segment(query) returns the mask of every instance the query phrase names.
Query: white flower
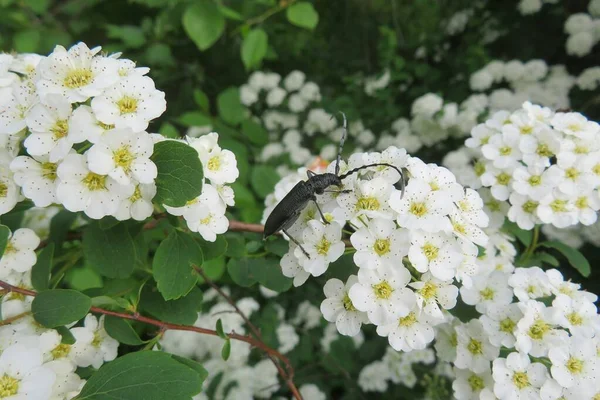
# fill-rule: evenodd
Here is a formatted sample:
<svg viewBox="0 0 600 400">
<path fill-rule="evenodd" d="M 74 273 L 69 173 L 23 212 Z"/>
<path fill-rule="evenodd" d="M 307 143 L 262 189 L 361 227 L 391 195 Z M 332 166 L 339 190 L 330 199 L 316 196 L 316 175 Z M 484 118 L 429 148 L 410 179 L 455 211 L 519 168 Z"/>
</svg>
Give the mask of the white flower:
<svg viewBox="0 0 600 400">
<path fill-rule="evenodd" d="M 122 200 L 116 213 L 114 214 L 115 218 L 121 221 L 133 218 L 134 220 L 141 221 L 151 216 L 154 210 L 152 202 L 153 197 L 156 195 L 157 189 L 155 183 L 147 184 L 140 184 L 135 185 L 135 189 L 132 195 Z"/>
<path fill-rule="evenodd" d="M 422 310 L 415 307 L 406 316 L 402 316 L 398 319 L 386 324 L 381 325 L 377 327 L 377 333 L 381 336 L 387 337 L 390 344 L 395 350 L 408 352 L 414 350 L 423 350 L 434 338 L 434 331 L 431 322 L 431 317 Z"/>
<path fill-rule="evenodd" d="M 494 382 L 491 373 L 487 371 L 477 374 L 467 369 L 454 368 L 455 379 L 452 383 L 452 387 L 454 391 L 454 397 L 458 400 L 476 400 L 483 399 L 483 396 L 482 392 L 486 390 L 493 390 L 493 386 Z"/>
<path fill-rule="evenodd" d="M 294 254 L 297 246 L 290 244 L 290 248 L 289 252 L 284 255 L 280 261 L 280 265 L 282 269 L 282 273 L 285 277 L 293 278 L 293 285 L 296 287 L 301 286 L 307 280 L 310 275 L 310 273 L 303 269 L 301 265 L 299 264 L 298 259 Z"/>
<path fill-rule="evenodd" d="M 351 287 L 358 281 L 356 275 L 351 275 L 345 285 L 342 281 L 334 278 L 327 281 L 323 288 L 326 298 L 321 304 L 320 308 L 324 318 L 330 322 L 335 322 L 338 332 L 343 335 L 350 336 L 356 336 L 360 331 L 361 324 L 367 322 L 366 315 L 355 308 L 350 298 L 348 293 Z"/>
<path fill-rule="evenodd" d="M 258 94 L 256 90 L 249 85 L 245 84 L 240 86 L 240 99 L 241 103 L 247 106 L 250 106 L 255 103 L 258 99 Z"/>
<path fill-rule="evenodd" d="M 39 94 L 43 98 L 48 94 L 53 93 L 62 95 L 71 103 L 86 101 L 90 97 L 100 95 L 106 88 L 116 83 L 119 79 L 117 60 L 106 57 L 97 56 L 100 46 L 90 50 L 85 44 L 80 42 L 67 50 L 61 46 L 56 46 L 53 52 L 38 64 L 41 78 L 37 83 Z"/>
<path fill-rule="evenodd" d="M 514 170 L 513 175 L 512 188 L 519 194 L 530 197 L 532 199 L 538 201 L 545 196 L 551 193 L 553 188 L 556 187 L 560 180 L 559 176 L 550 169 L 546 170 L 543 166 L 536 165 L 527 167 L 519 166 Z"/>
<path fill-rule="evenodd" d="M 490 342 L 494 345 L 499 347 L 503 346 L 509 348 L 514 347 L 516 340 L 514 333 L 518 322 L 522 317 L 523 315 L 517 304 L 511 304 L 509 305 L 497 305 L 489 306 L 486 311 L 486 315 L 482 315 L 480 318 L 482 325 L 489 337 Z"/>
<path fill-rule="evenodd" d="M 88 169 L 85 156 L 77 154 L 69 154 L 57 168 L 57 174 L 60 180 L 56 194 L 59 201 L 71 212 L 83 211 L 91 218 L 98 219 L 116 212 L 122 200 L 132 195 L 135 189 L 133 185 L 119 185 L 115 180 L 108 176 L 96 174 Z"/>
<path fill-rule="evenodd" d="M 485 313 L 490 306 L 507 305 L 511 303 L 513 295 L 511 288 L 508 285 L 508 278 L 506 274 L 500 271 L 495 271 L 488 275 L 479 275 L 473 278 L 473 285 L 469 288 L 465 286 L 461 287 L 460 291 L 462 300 L 467 304 L 475 306 L 478 312 Z"/>
<path fill-rule="evenodd" d="M 85 318 L 83 327 L 79 327 L 71 328 L 71 332 L 76 339 L 76 341 L 72 346 L 71 350 L 76 354 L 75 358 L 77 365 L 82 367 L 91 366 L 98 368 L 105 362 L 114 360 L 117 354 L 119 342 L 108 335 L 104 328 L 104 315 L 98 319 L 90 313 Z"/>
<path fill-rule="evenodd" d="M 280 105 L 286 97 L 287 93 L 284 89 L 279 87 L 276 87 L 272 89 L 267 93 L 266 102 L 269 107 L 276 107 Z"/>
<path fill-rule="evenodd" d="M 403 199 L 400 191 L 395 191 L 391 194 L 389 202 L 392 209 L 398 213 L 397 221 L 400 226 L 409 229 L 421 229 L 427 232 L 438 232 L 442 230 L 448 230 L 452 229 L 450 222 L 447 215 L 452 209 L 452 204 L 442 192 L 432 190 L 429 184 L 422 181 L 416 180 L 411 180 L 407 186 Z"/>
<path fill-rule="evenodd" d="M 4 134 L 13 135 L 21 131 L 26 128 L 26 117 L 32 107 L 38 102 L 38 98 L 34 89 L 29 85 L 25 83 L 13 85 L 8 97 L 0 100 L 2 109 L 0 113 L 0 134 Z"/>
<path fill-rule="evenodd" d="M 203 166 L 205 177 L 211 180 L 211 183 L 219 185 L 227 183 L 233 183 L 239 175 L 237 167 L 237 163 L 234 153 L 225 149 L 221 149 L 217 144 L 219 136 L 215 131 L 197 138 L 187 138 L 189 145 L 197 151 Z"/>
<path fill-rule="evenodd" d="M 415 289 L 418 307 L 431 317 L 440 321 L 444 321 L 444 316 L 440 307 L 446 310 L 451 309 L 456 305 L 458 293 L 458 288 L 452 284 L 452 280 L 443 281 L 433 277 L 430 273 L 424 273 L 419 281 L 408 284 Z"/>
<path fill-rule="evenodd" d="M 509 278 L 507 283 L 513 288 L 515 296 L 522 302 L 524 302 L 530 299 L 535 299 L 548 296 L 551 294 L 549 281 L 548 278 L 542 269 L 538 267 L 531 267 L 527 268 L 517 268 Z"/>
<path fill-rule="evenodd" d="M 277 338 L 280 345 L 278 350 L 282 353 L 286 353 L 294 349 L 298 343 L 299 343 L 300 339 L 293 326 L 285 323 L 282 323 L 277 326 L 276 332 Z"/>
<path fill-rule="evenodd" d="M 337 197 L 337 201 L 344 210 L 346 219 L 350 219 L 357 218 L 363 215 L 370 218 L 388 218 L 393 215 L 389 205 L 390 194 L 394 191 L 392 184 L 388 182 L 383 178 L 378 177 L 367 181 L 359 180 L 356 184 L 352 192 L 341 194 Z"/>
<path fill-rule="evenodd" d="M 18 201 L 20 200 L 20 192 L 18 187 L 16 184 L 12 173 L 8 166 L 10 160 L 0 154 L 0 215 L 4 214 L 13 209 Z"/>
<path fill-rule="evenodd" d="M 319 87 L 313 82 L 306 82 L 299 91 L 300 96 L 305 100 L 310 102 L 311 101 L 321 101 L 321 96 Z"/>
<path fill-rule="evenodd" d="M 563 387 L 568 388 L 577 386 L 581 389 L 591 389 L 595 386 L 595 382 L 598 378 L 598 370 L 600 367 L 600 361 L 594 341 L 590 339 L 584 338 L 571 337 L 568 342 L 560 346 L 551 348 L 548 353 L 548 357 L 552 363 L 551 372 L 554 379 Z"/>
<path fill-rule="evenodd" d="M 494 360 L 493 365 L 493 377 L 495 381 L 494 389 L 494 393 L 500 400 L 509 399 L 532 399 L 539 398 L 539 393 L 540 389 L 547 377 L 547 371 L 544 365 L 540 363 L 531 363 L 529 358 L 526 354 L 520 353 L 510 353 L 506 359 L 502 358 Z"/>
<path fill-rule="evenodd" d="M 303 398 L 307 399 L 316 400 L 327 400 L 326 394 L 321 391 L 317 385 L 313 384 L 304 384 L 298 389 Z"/>
<path fill-rule="evenodd" d="M 443 105 L 443 99 L 439 96 L 433 93 L 428 93 L 416 99 L 413 103 L 411 109 L 411 115 L 421 115 L 430 118 L 437 112 L 441 110 Z"/>
<path fill-rule="evenodd" d="M 533 135 L 525 135 L 520 138 L 519 148 L 523 154 L 523 161 L 530 167 L 546 167 L 550 166 L 550 158 L 559 153 L 560 147 L 560 137 L 555 133 L 557 132 L 547 128 L 545 128 Z"/>
<path fill-rule="evenodd" d="M 535 225 L 540 223 L 541 221 L 536 214 L 539 202 L 530 199 L 526 196 L 515 193 L 511 193 L 509 200 L 510 199 L 511 206 L 507 214 L 509 221 L 516 222 L 520 229 L 529 230 L 533 229 Z"/>
<path fill-rule="evenodd" d="M 296 113 L 304 111 L 308 105 L 308 101 L 304 99 L 300 94 L 294 93 L 289 96 L 288 101 L 288 106 L 289 110 Z"/>
<path fill-rule="evenodd" d="M 467 323 L 456 327 L 457 349 L 457 354 L 455 362 L 456 367 L 465 369 L 469 369 L 477 373 L 481 373 L 490 369 L 490 361 L 495 360 L 499 354 L 499 348 L 491 344 L 479 320 L 474 319 Z"/>
<path fill-rule="evenodd" d="M 462 260 L 460 249 L 455 241 L 444 233 L 429 233 L 418 231 L 411 232 L 411 245 L 408 252 L 408 256 L 411 263 L 418 271 L 423 273 L 429 271 L 435 277 L 442 280 L 449 280 L 453 278 L 457 268 Z"/>
<path fill-rule="evenodd" d="M 569 201 L 569 197 L 566 195 L 555 190 L 553 193 L 542 198 L 537 208 L 537 215 L 543 223 L 551 224 L 559 228 L 564 228 L 577 223 L 577 212 L 574 205 Z"/>
<path fill-rule="evenodd" d="M 522 158 L 522 154 L 519 149 L 520 139 L 520 135 L 518 131 L 504 129 L 502 133 L 494 135 L 489 139 L 488 143 L 482 146 L 481 150 L 483 154 L 487 159 L 492 161 L 495 168 L 504 169 L 516 167 L 518 165 L 518 161 Z"/>
<path fill-rule="evenodd" d="M 91 103 L 91 107 L 98 120 L 105 124 L 115 125 L 116 128 L 131 128 L 134 132 L 138 132 L 146 130 L 150 121 L 160 116 L 166 109 L 166 104 L 164 92 L 156 90 L 153 80 L 146 76 L 139 76 L 135 75 L 122 79 L 113 86 L 105 90 L 101 95 L 94 98 Z"/>
<path fill-rule="evenodd" d="M 21 273 L 29 271 L 37 260 L 35 250 L 38 246 L 40 242 L 39 237 L 30 229 L 26 228 L 22 228 L 16 230 L 9 238 L 5 251 L 0 260 L 0 275 L 5 279 L 12 270 Z"/>
<path fill-rule="evenodd" d="M 0 383 L 1 393 L 3 397 L 13 399 L 42 400 L 50 399 L 52 388 L 56 378 L 55 373 L 49 368 L 43 365 L 42 354 L 38 348 L 28 348 L 21 344 L 15 344 L 4 350 L 0 356 Z"/>
<path fill-rule="evenodd" d="M 100 175 L 108 175 L 120 184 L 125 185 L 132 183 L 132 177 L 141 183 L 148 184 L 153 183 L 158 173 L 156 165 L 150 160 L 153 150 L 153 141 L 145 131 L 136 133 L 129 129 L 114 129 L 105 133 L 100 140 L 87 151 L 87 160 L 90 171 Z"/>
<path fill-rule="evenodd" d="M 512 175 L 510 170 L 503 170 L 497 169 L 491 166 L 487 166 L 485 172 L 481 176 L 481 180 L 483 185 L 491 188 L 491 193 L 495 199 L 502 201 L 508 200 L 510 193 L 509 188 L 512 182 Z"/>
<path fill-rule="evenodd" d="M 225 215 L 217 210 L 212 209 L 209 207 L 197 207 L 190 214 L 185 216 L 188 226 L 191 231 L 200 233 L 204 240 L 212 242 L 216 241 L 216 235 L 225 233 L 229 226 L 229 222 Z"/>
<path fill-rule="evenodd" d="M 69 122 L 72 110 L 71 105 L 64 97 L 55 94 L 51 94 L 45 97 L 45 102 L 36 104 L 27 115 L 26 119 L 27 125 L 32 133 L 25 139 L 24 144 L 29 154 L 33 156 L 49 155 L 49 161 L 55 163 L 64 158 L 71 149 L 74 143 L 79 143 L 85 140 L 85 136 L 80 136 L 69 130 Z"/>
<path fill-rule="evenodd" d="M 24 195 L 28 198 L 32 200 L 37 207 L 46 207 L 57 202 L 56 196 L 57 176 L 56 172 L 58 165 L 48 161 L 48 156 L 41 156 L 32 158 L 25 156 L 19 156 L 14 159 L 10 165 L 15 183 L 21 186 Z"/>
<path fill-rule="evenodd" d="M 590 32 L 579 32 L 575 34 L 570 36 L 569 36 L 567 40 L 566 45 L 567 54 L 572 55 L 579 57 L 585 56 L 590 53 L 595 43 L 596 42 L 592 33 Z"/>
<path fill-rule="evenodd" d="M 590 338 L 596 335 L 600 332 L 600 315 L 597 314 L 597 309 L 592 300 L 582 296 L 572 298 L 565 294 L 558 293 L 553 301 L 552 306 L 559 312 L 558 317 L 558 321 L 560 325 L 568 329 L 573 336 L 577 336 L 583 338 Z"/>
<path fill-rule="evenodd" d="M 366 366 L 360 371 L 358 379 L 358 384 L 363 391 L 368 392 L 380 392 L 382 393 L 386 391 L 388 387 L 388 380 L 390 376 L 390 370 L 388 365 L 381 361 L 376 361 Z"/>
<path fill-rule="evenodd" d="M 351 235 L 350 240 L 353 246 L 357 250 L 354 256 L 354 261 L 358 267 L 362 267 L 370 269 L 375 269 L 382 265 L 394 266 L 408 251 L 408 241 L 407 232 L 403 230 L 397 229 L 395 222 L 389 220 L 378 218 L 369 221 L 368 227 L 362 227 Z"/>
<path fill-rule="evenodd" d="M 410 280 L 410 274 L 408 270 L 402 266 L 391 267 L 383 266 L 376 270 L 360 269 L 358 275 L 358 282 L 351 287 L 349 292 L 349 296 L 355 308 L 361 311 L 367 312 L 370 321 L 377 325 L 390 324 L 398 318 L 406 316 L 410 311 L 416 302 L 415 294 L 409 289 L 405 287 Z"/>
<path fill-rule="evenodd" d="M 518 351 L 529 354 L 535 357 L 542 357 L 547 355 L 549 349 L 557 345 L 561 345 L 568 336 L 567 331 L 555 329 L 558 324 L 558 316 L 555 309 L 546 307 L 543 303 L 533 300 L 529 300 L 518 304 L 524 316 L 518 323 L 515 335 L 517 339 L 515 347 Z"/>
<path fill-rule="evenodd" d="M 291 91 L 295 91 L 300 89 L 304 83 L 306 76 L 302 71 L 294 70 L 287 75 L 284 79 L 283 84 L 286 90 Z"/>
<path fill-rule="evenodd" d="M 90 106 L 84 105 L 79 105 L 73 112 L 69 122 L 69 133 L 75 137 L 84 138 L 92 143 L 96 143 L 99 142 L 104 133 L 114 128 L 114 125 L 108 125 L 98 121 Z"/>
<path fill-rule="evenodd" d="M 321 222 L 316 220 L 310 220 L 308 226 L 303 232 L 303 247 L 310 257 L 307 257 L 299 247 L 295 249 L 295 254 L 303 268 L 313 276 L 320 276 L 325 272 L 329 264 L 340 258 L 344 251 L 345 246 L 341 239 L 341 227 L 338 223 L 334 222 L 325 225 Z"/>
</svg>

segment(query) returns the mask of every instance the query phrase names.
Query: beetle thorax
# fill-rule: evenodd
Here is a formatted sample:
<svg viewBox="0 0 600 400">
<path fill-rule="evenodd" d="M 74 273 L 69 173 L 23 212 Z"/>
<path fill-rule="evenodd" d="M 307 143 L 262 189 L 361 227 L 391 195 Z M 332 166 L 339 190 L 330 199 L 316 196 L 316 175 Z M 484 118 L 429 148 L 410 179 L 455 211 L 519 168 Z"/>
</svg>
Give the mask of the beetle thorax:
<svg viewBox="0 0 600 400">
<path fill-rule="evenodd" d="M 310 178 L 308 182 L 309 182 L 315 192 L 320 192 L 324 190 L 333 185 L 340 186 L 342 185 L 340 178 L 336 175 L 332 173 L 322 173 L 324 174 L 317 175 Z"/>
</svg>

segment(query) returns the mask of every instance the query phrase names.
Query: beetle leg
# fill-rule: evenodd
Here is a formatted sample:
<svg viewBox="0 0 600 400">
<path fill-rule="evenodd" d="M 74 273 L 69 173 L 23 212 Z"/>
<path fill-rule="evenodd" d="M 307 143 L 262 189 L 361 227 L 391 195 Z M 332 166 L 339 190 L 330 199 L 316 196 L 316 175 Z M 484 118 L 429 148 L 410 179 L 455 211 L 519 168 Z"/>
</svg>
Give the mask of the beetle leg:
<svg viewBox="0 0 600 400">
<path fill-rule="evenodd" d="M 324 193 L 328 193 L 341 194 L 350 193 L 353 191 L 349 189 L 345 189 L 343 190 L 324 190 Z"/>
<path fill-rule="evenodd" d="M 313 196 L 312 199 L 316 206 L 319 212 L 324 224 L 329 224 L 329 221 L 325 218 L 324 214 L 320 208 L 320 207 L 317 202 L 316 196 Z"/>
<path fill-rule="evenodd" d="M 289 237 L 291 241 L 297 245 L 306 256 L 306 257 L 310 259 L 310 256 L 307 251 L 303 248 L 301 244 L 288 233 L 286 229 L 282 229 L 283 232 Z"/>
</svg>

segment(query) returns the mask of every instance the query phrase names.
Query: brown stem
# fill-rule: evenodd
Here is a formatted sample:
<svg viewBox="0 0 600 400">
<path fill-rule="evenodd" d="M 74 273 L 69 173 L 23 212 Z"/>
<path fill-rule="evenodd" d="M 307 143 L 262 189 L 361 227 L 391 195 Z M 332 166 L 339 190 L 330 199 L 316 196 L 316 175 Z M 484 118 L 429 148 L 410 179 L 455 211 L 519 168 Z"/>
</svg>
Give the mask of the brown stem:
<svg viewBox="0 0 600 400">
<path fill-rule="evenodd" d="M 193 265 L 194 270 L 200 275 L 201 275 L 205 282 L 208 284 L 233 307 L 237 314 L 238 313 L 255 336 L 257 340 L 264 344 L 259 330 L 238 307 L 233 299 L 228 295 L 207 276 L 203 269 L 195 265 Z M 269 357 L 277 368 L 280 375 L 284 380 L 292 393 L 297 400 L 302 400 L 302 397 L 293 381 L 294 371 L 292 366 L 287 358 L 279 358 L 279 360 L 284 362 L 287 371 L 284 371 L 279 364 L 278 359 L 272 355 L 268 354 Z"/>
<path fill-rule="evenodd" d="M 3 326 L 8 325 L 13 322 L 22 318 L 30 314 L 30 312 L 26 311 L 9 318 L 4 319 L 0 321 L 0 326 Z"/>
<path fill-rule="evenodd" d="M 162 330 L 168 330 L 166 329 L 185 331 L 190 331 L 213 336 L 219 336 L 217 332 L 214 330 L 194 326 L 174 324 L 161 321 L 143 316 L 137 313 L 127 313 L 111 311 L 97 307 L 91 307 L 90 311 L 94 313 L 113 316 L 125 319 L 138 321 L 144 323 L 158 327 Z M 277 359 L 290 368 L 292 367 L 287 357 L 275 350 L 269 347 L 263 342 L 248 335 L 240 335 L 233 332 L 225 335 L 231 339 L 246 342 L 252 346 L 260 349 L 265 352 L 268 356 Z M 28 289 L 21 288 L 0 280 L 0 287 L 4 289 L 8 292 L 13 292 L 35 297 L 38 293 Z M 279 373 L 286 382 L 297 400 L 303 400 L 295 386 L 291 381 L 288 374 L 276 363 Z M 22 315 L 12 317 L 13 322 L 17 317 L 22 317 Z M 2 321 L 6 324 L 9 319 Z"/>
</svg>

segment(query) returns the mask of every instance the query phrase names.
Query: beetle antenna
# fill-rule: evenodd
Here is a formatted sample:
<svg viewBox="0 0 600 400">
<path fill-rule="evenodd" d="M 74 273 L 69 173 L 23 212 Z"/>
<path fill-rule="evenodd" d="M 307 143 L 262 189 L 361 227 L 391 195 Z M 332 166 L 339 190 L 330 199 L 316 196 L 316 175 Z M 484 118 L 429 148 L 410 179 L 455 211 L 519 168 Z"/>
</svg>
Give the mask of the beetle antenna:
<svg viewBox="0 0 600 400">
<path fill-rule="evenodd" d="M 342 125 L 343 131 L 342 136 L 339 145 L 339 147 L 336 161 L 335 172 L 336 177 L 339 173 L 341 158 L 342 149 L 347 136 L 347 121 L 345 113 L 341 112 L 338 112 L 342 115 L 343 119 L 343 127 Z"/>
<path fill-rule="evenodd" d="M 338 177 L 342 180 L 355 173 L 363 169 L 376 166 L 386 166 L 395 169 L 400 175 L 400 179 L 401 199 L 404 195 L 405 189 L 405 185 L 404 176 L 401 170 L 395 166 L 387 163 L 373 163 L 375 164 L 370 164 L 355 168 Z"/>
</svg>

